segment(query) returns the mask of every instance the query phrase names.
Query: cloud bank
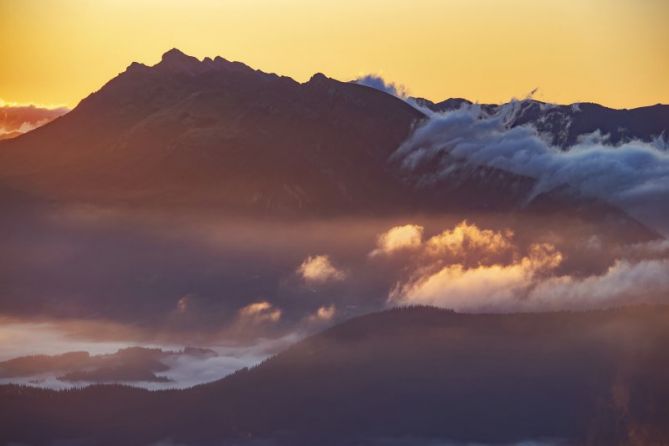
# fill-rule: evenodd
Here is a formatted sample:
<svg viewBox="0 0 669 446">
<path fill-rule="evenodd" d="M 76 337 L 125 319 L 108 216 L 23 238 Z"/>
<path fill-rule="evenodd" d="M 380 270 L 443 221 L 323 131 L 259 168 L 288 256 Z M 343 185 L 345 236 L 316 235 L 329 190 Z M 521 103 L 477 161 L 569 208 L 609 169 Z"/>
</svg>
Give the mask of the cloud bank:
<svg viewBox="0 0 669 446">
<path fill-rule="evenodd" d="M 418 182 L 434 182 L 449 176 L 457 163 L 488 166 L 535 179 L 536 183 L 528 201 L 540 194 L 566 185 L 583 195 L 604 200 L 622 208 L 639 220 L 669 235 L 669 164 L 669 154 L 666 141 L 659 139 L 652 142 L 631 141 L 614 146 L 608 145 L 602 135 L 590 135 L 568 150 L 552 147 L 532 125 L 510 127 L 509 123 L 518 106 L 515 101 L 490 114 L 476 105 L 466 106 L 454 111 L 430 114 L 430 118 L 416 130 L 399 148 L 392 157 L 407 171 L 420 175 Z"/>
<path fill-rule="evenodd" d="M 18 384 L 37 387 L 56 389 L 74 388 L 103 383 L 108 384 L 116 383 L 155 390 L 160 389 L 185 388 L 217 380 L 245 367 L 253 367 L 275 353 L 296 342 L 298 338 L 293 335 L 271 340 L 260 340 L 252 344 L 235 346 L 214 346 L 210 348 L 204 348 L 164 346 L 136 346 L 128 345 L 100 354 L 90 354 L 85 350 L 67 352 L 56 356 L 39 355 L 25 356 L 5 361 L 0 361 L 0 384 Z"/>
<path fill-rule="evenodd" d="M 514 241 L 514 233 L 509 230 L 498 231 L 480 228 L 465 221 L 413 246 L 413 253 L 394 254 L 403 258 L 408 274 L 393 287 L 388 297 L 389 305 L 431 305 L 466 312 L 495 312 L 593 309 L 627 304 L 662 302 L 669 294 L 669 258 L 619 258 L 602 274 L 587 275 L 563 274 L 558 271 L 566 256 L 553 244 L 546 242 L 536 242 L 523 249 Z M 664 242 L 658 242 L 656 247 L 638 247 L 649 253 L 663 253 Z M 386 234 L 402 227 L 389 229 Z M 422 234 L 423 227 L 415 230 Z"/>
<path fill-rule="evenodd" d="M 0 100 L 0 139 L 7 139 L 15 137 L 39 127 L 68 112 L 70 110 L 64 107 L 54 108 L 49 108 L 39 107 L 32 105 L 9 105 Z"/>
<path fill-rule="evenodd" d="M 537 310 L 548 310 L 566 308 L 583 310 L 624 304 L 634 304 L 651 303 L 664 300 L 669 293 L 669 259 L 639 261 L 617 260 L 604 274 L 580 278 L 569 276 L 554 277 L 541 282 L 529 293 L 525 307 Z"/>
</svg>

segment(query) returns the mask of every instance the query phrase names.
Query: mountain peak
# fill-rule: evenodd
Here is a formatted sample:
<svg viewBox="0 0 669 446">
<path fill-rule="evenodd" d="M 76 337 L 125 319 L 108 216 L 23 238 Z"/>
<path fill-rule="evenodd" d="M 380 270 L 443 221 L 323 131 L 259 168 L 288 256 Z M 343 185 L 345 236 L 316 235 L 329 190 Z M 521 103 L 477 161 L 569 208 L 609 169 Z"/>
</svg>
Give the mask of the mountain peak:
<svg viewBox="0 0 669 446">
<path fill-rule="evenodd" d="M 172 48 L 164 53 L 162 56 L 161 60 L 164 61 L 175 60 L 192 58 L 193 57 L 186 54 L 180 50 L 176 48 Z"/>
<path fill-rule="evenodd" d="M 328 77 L 323 74 L 324 73 L 319 72 L 314 74 L 313 74 L 310 79 L 309 82 L 316 82 L 321 81 L 328 80 Z"/>
<path fill-rule="evenodd" d="M 191 69 L 200 65 L 200 61 L 195 57 L 186 54 L 176 48 L 173 48 L 162 55 L 161 61 L 158 65 L 166 67 L 175 70 L 183 70 L 188 71 Z"/>
</svg>

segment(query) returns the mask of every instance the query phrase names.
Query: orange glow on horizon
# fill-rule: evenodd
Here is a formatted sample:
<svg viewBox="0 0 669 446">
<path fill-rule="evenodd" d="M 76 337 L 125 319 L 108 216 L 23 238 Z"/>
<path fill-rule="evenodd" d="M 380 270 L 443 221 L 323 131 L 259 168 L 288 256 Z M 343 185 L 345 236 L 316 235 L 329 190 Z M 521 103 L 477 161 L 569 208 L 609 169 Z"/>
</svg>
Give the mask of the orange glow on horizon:
<svg viewBox="0 0 669 446">
<path fill-rule="evenodd" d="M 26 102 L 26 103 L 6 101 L 0 98 L 0 108 L 7 108 L 28 107 L 32 107 L 50 110 L 63 109 L 68 109 L 69 107 L 68 105 L 63 103 L 59 104 L 47 104 L 36 102 Z"/>
<path fill-rule="evenodd" d="M 615 107 L 629 107 L 669 102 L 669 26 L 669 2 L 659 0 L 514 0 L 503 2 L 491 0 L 339 1 L 334 4 L 301 0 L 201 0 L 183 1 L 133 0 L 0 0 L 0 40 L 6 43 L 0 50 L 0 96 L 9 102 L 75 105 L 134 61 L 153 65 L 168 48 L 176 47 L 199 58 L 219 55 L 267 71 L 286 75 L 302 82 L 318 71 L 341 80 L 350 80 L 362 74 L 375 73 L 406 86 L 410 94 L 438 101 L 450 97 L 462 97 L 481 102 L 498 102 L 525 95 L 538 87 L 537 99 L 561 103 L 592 101 Z"/>
</svg>

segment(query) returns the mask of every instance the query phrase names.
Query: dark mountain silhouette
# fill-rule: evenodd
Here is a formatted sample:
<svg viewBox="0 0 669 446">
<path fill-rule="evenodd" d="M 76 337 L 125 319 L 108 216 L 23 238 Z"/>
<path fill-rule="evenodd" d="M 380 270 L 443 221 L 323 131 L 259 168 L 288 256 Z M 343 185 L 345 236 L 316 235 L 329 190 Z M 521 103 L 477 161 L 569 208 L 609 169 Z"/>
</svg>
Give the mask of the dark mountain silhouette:
<svg viewBox="0 0 669 446">
<path fill-rule="evenodd" d="M 220 381 L 181 391 L 152 392 L 117 386 L 99 386 L 59 392 L 13 386 L 0 387 L 0 412 L 3 422 L 0 441 L 38 444 L 77 440 L 79 444 L 149 444 L 160 441 L 177 444 L 288 444 L 292 445 L 395 444 L 469 443 L 500 444 L 529 441 L 563 444 L 665 444 L 669 439 L 669 383 L 665 377 L 669 366 L 669 307 L 650 306 L 577 313 L 468 315 L 430 308 L 397 309 L 356 318 L 308 339 L 252 369 L 244 369 Z"/>
<path fill-rule="evenodd" d="M 135 63 L 64 117 L 36 131 L 1 145 L 2 178 L 9 184 L 55 198 L 100 202 L 183 203 L 188 205 L 223 204 L 229 209 L 258 209 L 279 211 L 283 209 L 342 210 L 361 209 L 376 201 L 381 209 L 390 201 L 409 203 L 401 184 L 387 173 L 386 159 L 408 134 L 412 124 L 423 115 L 398 99 L 365 87 L 336 81 L 319 74 L 303 85 L 288 78 L 253 70 L 245 65 L 220 58 L 201 61 L 171 49 L 154 68 Z"/>
<path fill-rule="evenodd" d="M 87 98 L 68 114 L 24 136 L 0 143 L 0 187 L 43 200 L 150 206 L 214 207 L 232 213 L 307 216 L 396 213 L 470 210 L 510 211 L 522 208 L 535 181 L 491 167 L 460 166 L 439 186 L 419 188 L 388 159 L 425 115 L 400 99 L 365 86 L 335 80 L 318 73 L 302 85 L 289 78 L 254 70 L 243 64 L 219 58 L 199 60 L 174 49 L 164 54 L 161 62 L 151 67 L 136 63 Z M 535 198 L 537 210 L 581 214 L 585 217 L 621 222 L 625 233 L 645 231 L 618 210 L 564 191 Z M 437 108 L 454 107 L 466 100 L 454 99 L 432 105 Z"/>
</svg>

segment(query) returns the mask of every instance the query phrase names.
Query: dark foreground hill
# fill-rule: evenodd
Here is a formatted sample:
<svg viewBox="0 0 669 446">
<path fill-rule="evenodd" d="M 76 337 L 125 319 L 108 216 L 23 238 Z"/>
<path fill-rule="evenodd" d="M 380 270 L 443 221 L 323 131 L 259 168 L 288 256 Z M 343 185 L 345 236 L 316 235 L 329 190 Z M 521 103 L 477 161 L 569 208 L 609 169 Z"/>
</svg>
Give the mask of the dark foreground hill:
<svg viewBox="0 0 669 446">
<path fill-rule="evenodd" d="M 539 444 L 652 445 L 669 443 L 669 350 L 669 307 L 638 307 L 617 310 L 569 313 L 489 315 L 467 315 L 429 308 L 398 309 L 357 318 L 307 339 L 252 370 L 243 370 L 223 380 L 187 390 L 154 392 L 115 386 L 94 386 L 82 390 L 61 392 L 5 386 L 0 388 L 0 443 L 41 444 L 284 444 L 288 445 L 407 444 L 507 444 L 533 440 Z"/>
</svg>

